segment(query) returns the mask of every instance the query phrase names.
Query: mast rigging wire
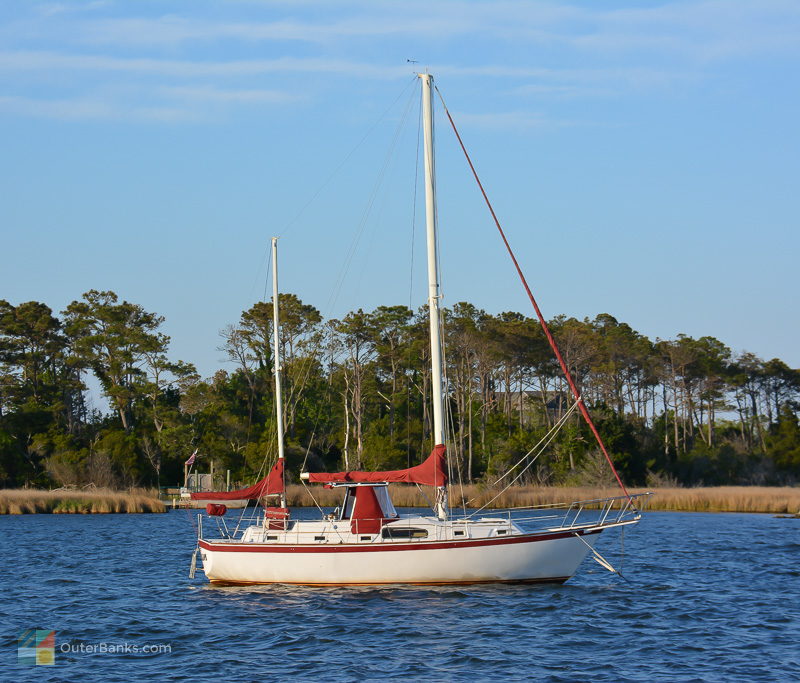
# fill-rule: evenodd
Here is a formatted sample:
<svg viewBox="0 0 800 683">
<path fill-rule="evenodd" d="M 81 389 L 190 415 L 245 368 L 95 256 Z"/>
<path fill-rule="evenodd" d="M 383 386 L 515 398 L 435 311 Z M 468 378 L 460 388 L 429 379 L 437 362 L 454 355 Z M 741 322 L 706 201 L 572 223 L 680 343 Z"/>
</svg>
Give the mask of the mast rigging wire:
<svg viewBox="0 0 800 683">
<path fill-rule="evenodd" d="M 335 306 L 342 288 L 350 270 L 354 256 L 358 250 L 359 244 L 367 226 L 375 204 L 391 164 L 394 153 L 406 123 L 413 99 L 410 96 L 398 123 L 381 167 L 376 177 L 366 205 L 358 223 L 336 280 L 329 296 L 326 309 L 332 310 Z"/>
<path fill-rule="evenodd" d="M 456 136 L 493 219 L 541 325 L 547 339 L 557 359 L 581 413 L 594 436 L 602 452 L 610 466 L 621 489 L 632 504 L 632 499 L 623 483 L 586 406 L 583 402 L 577 388 L 555 340 L 537 303 L 507 239 L 460 135 L 438 87 L 436 91 L 442 103 L 443 108 Z"/>
<path fill-rule="evenodd" d="M 286 223 L 283 229 L 284 233 L 289 231 L 299 219 L 305 211 L 316 199 L 354 154 L 364 143 L 369 137 L 375 129 L 403 96 L 408 88 L 418 79 L 415 75 L 407 84 L 392 103 L 386 108 L 370 127 L 356 145 L 349 151 L 338 165 L 334 169 L 327 178 L 318 188 L 291 220 Z"/>
<path fill-rule="evenodd" d="M 415 160 L 415 167 L 412 208 L 411 235 L 410 266 L 409 305 L 409 309 L 413 310 L 414 263 L 415 236 L 416 230 L 416 219 L 417 199 L 419 180 L 419 174 L 420 142 L 422 127 L 422 108 L 420 99 L 420 105 L 418 117 L 418 125 L 416 149 Z"/>
<path fill-rule="evenodd" d="M 501 490 L 491 499 L 471 514 L 471 516 L 475 516 L 479 512 L 487 508 L 490 504 L 496 500 L 520 479 L 532 466 L 553 440 L 558 432 L 565 423 L 576 407 L 578 403 L 573 403 L 572 407 L 565 414 L 542 439 L 496 482 L 495 485 L 509 474 L 534 452 L 538 449 L 538 451 L 528 464 Z"/>
</svg>

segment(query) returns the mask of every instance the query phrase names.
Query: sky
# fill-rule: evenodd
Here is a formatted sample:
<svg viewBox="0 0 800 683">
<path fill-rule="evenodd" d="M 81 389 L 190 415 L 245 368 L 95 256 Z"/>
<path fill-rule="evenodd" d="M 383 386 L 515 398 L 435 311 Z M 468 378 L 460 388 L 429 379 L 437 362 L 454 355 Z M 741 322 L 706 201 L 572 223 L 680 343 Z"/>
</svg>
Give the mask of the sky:
<svg viewBox="0 0 800 683">
<path fill-rule="evenodd" d="M 418 171 L 419 87 L 414 72 L 428 69 L 447 103 L 546 317 L 610 314 L 652 339 L 712 335 L 733 348 L 800 367 L 797 270 L 800 203 L 800 4 L 793 0 L 699 0 L 695 2 L 608 2 L 239 0 L 46 2 L 6 0 L 0 6 L 0 295 L 12 303 L 40 300 L 58 312 L 90 289 L 107 290 L 164 316 L 173 358 L 193 362 L 205 377 L 226 366 L 219 332 L 265 294 L 270 236 L 279 236 L 281 291 L 294 292 L 329 318 L 384 305 L 425 303 L 424 216 Z M 437 117 L 437 179 L 444 306 L 468 300 L 491 313 L 532 311 L 445 120 Z"/>
</svg>

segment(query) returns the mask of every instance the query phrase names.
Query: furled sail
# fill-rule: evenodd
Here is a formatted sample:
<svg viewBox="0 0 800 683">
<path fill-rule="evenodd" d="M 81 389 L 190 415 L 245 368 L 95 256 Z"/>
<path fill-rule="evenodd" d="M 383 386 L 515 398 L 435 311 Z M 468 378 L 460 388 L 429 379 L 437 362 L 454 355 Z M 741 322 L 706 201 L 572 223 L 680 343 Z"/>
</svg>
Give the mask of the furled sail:
<svg viewBox="0 0 800 683">
<path fill-rule="evenodd" d="M 435 446 L 428 458 L 422 464 L 403 470 L 366 472 L 362 471 L 351 471 L 332 473 L 308 473 L 308 482 L 313 483 L 375 483 L 379 482 L 400 483 L 414 483 L 431 486 L 441 487 L 447 485 L 446 456 L 446 447 L 442 443 Z"/>
<path fill-rule="evenodd" d="M 284 492 L 283 472 L 284 466 L 284 461 L 279 459 L 266 477 L 249 487 L 237 490 L 226 492 L 191 492 L 191 498 L 197 500 L 258 500 L 263 497 L 272 494 L 280 494 Z"/>
</svg>

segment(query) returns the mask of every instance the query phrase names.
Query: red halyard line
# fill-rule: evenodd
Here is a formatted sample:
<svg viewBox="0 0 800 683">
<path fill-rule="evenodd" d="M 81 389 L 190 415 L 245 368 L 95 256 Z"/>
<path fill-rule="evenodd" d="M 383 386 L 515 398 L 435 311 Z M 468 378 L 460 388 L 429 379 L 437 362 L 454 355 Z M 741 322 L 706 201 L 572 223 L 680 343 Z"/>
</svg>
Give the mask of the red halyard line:
<svg viewBox="0 0 800 683">
<path fill-rule="evenodd" d="M 519 277 L 533 306 L 548 341 L 558 361 L 581 412 L 611 468 L 621 489 L 631 503 L 632 500 L 622 481 L 585 405 L 580 395 L 552 334 L 531 291 L 492 206 L 464 144 L 441 94 L 437 89 L 445 112 L 452 127 L 497 228 L 515 267 Z"/>
</svg>

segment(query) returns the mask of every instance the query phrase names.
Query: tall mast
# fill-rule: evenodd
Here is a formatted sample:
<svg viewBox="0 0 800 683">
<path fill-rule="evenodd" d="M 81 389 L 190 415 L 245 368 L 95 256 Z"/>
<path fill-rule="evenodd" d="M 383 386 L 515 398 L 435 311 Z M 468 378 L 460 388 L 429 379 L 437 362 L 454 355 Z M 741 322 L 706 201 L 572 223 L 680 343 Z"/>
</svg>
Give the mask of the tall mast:
<svg viewBox="0 0 800 683">
<path fill-rule="evenodd" d="M 432 85 L 433 77 L 429 74 L 418 74 L 422 82 L 424 145 L 424 171 L 425 175 L 428 280 L 429 293 L 428 297 L 430 328 L 433 416 L 433 436 L 435 445 L 445 443 L 443 411 L 442 372 L 441 361 L 441 338 L 439 308 L 440 292 L 438 268 L 435 181 L 435 169 L 433 129 Z"/>
<path fill-rule="evenodd" d="M 272 237 L 273 286 L 273 347 L 274 351 L 273 356 L 275 383 L 275 395 L 278 451 L 278 459 L 284 461 L 284 448 L 283 415 L 281 384 L 281 371 L 279 333 L 279 301 L 278 284 L 277 237 Z M 281 508 L 286 508 L 285 484 L 281 493 Z"/>
<path fill-rule="evenodd" d="M 433 428 L 434 445 L 445 444 L 440 320 L 439 309 L 440 291 L 438 267 L 435 182 L 434 136 L 432 96 L 432 76 L 426 73 L 418 75 L 422 83 L 424 143 L 424 160 L 426 199 L 426 221 L 428 276 L 429 292 L 428 296 L 430 327 L 431 360 L 432 378 Z M 446 486 L 441 486 L 437 492 L 436 512 L 439 518 L 443 520 L 448 518 L 448 498 Z"/>
</svg>

